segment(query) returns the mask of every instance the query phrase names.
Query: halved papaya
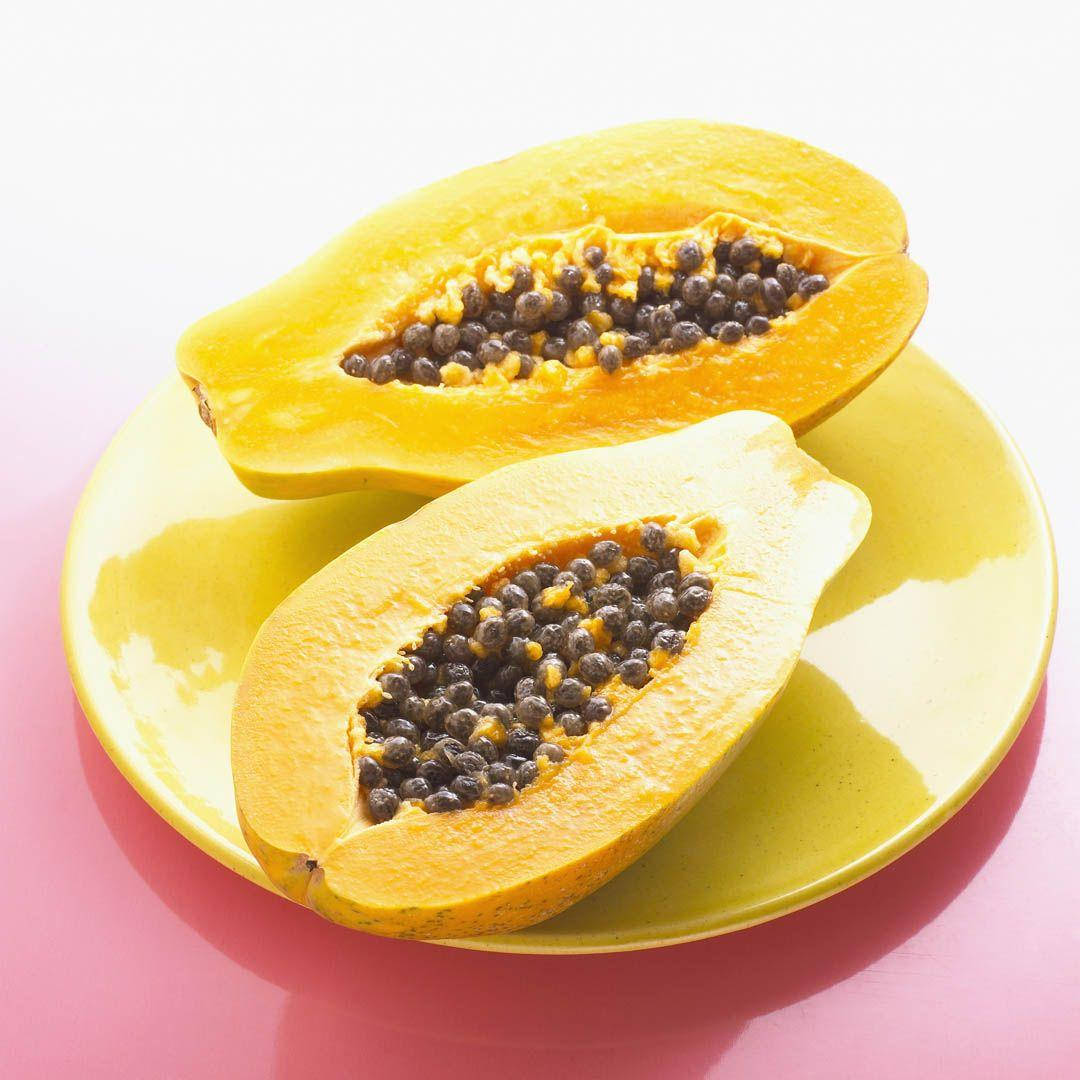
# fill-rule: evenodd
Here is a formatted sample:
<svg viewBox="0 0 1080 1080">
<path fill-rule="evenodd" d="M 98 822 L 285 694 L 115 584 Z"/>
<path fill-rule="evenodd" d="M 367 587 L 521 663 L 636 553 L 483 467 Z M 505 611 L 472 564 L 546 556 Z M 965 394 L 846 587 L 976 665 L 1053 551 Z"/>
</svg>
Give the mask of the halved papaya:
<svg viewBox="0 0 1080 1080">
<path fill-rule="evenodd" d="M 308 496 L 371 484 L 437 494 L 513 461 L 586 446 L 638 440 L 736 408 L 771 411 L 801 432 L 824 418 L 870 382 L 901 350 L 926 308 L 926 276 L 906 255 L 906 227 L 897 201 L 879 182 L 835 157 L 790 139 L 741 127 L 673 120 L 627 126 L 552 144 L 441 181 L 368 215 L 291 274 L 190 327 L 178 345 L 178 364 L 228 461 L 246 486 L 274 497 Z"/>
<path fill-rule="evenodd" d="M 739 411 L 638 443 L 570 452 L 508 466 L 446 495 L 356 545 L 295 591 L 262 626 L 243 667 L 232 720 L 232 762 L 239 818 L 250 848 L 279 890 L 334 921 L 382 935 L 452 937 L 512 930 L 556 914 L 615 875 L 670 829 L 726 767 L 780 692 L 793 669 L 821 589 L 860 543 L 869 523 L 867 499 L 798 449 L 787 425 L 761 412 Z"/>
</svg>

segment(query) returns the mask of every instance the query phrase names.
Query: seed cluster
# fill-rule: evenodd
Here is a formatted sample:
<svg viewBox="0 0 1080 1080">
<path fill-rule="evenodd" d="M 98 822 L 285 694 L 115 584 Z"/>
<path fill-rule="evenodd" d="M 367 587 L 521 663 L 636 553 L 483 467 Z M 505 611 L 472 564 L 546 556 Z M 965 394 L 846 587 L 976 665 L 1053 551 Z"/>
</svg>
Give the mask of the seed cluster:
<svg viewBox="0 0 1080 1080">
<path fill-rule="evenodd" d="M 676 269 L 669 275 L 671 284 L 660 285 L 656 266 L 642 266 L 636 285 L 636 300 L 608 290 L 617 277 L 602 246 L 585 247 L 582 265 L 565 264 L 551 288 L 541 287 L 531 267 L 516 265 L 509 289 L 484 291 L 478 283 L 468 283 L 461 292 L 462 314 L 459 322 L 413 322 L 394 345 L 370 356 L 357 352 L 346 355 L 340 364 L 347 374 L 383 384 L 396 380 L 424 385 L 466 385 L 491 366 L 500 365 L 510 378 L 529 378 L 543 361 L 557 361 L 569 367 L 599 366 L 608 375 L 650 353 L 676 353 L 694 347 L 708 337 L 730 344 L 768 332 L 773 321 L 829 286 L 827 278 L 765 254 L 753 237 L 745 236 L 731 242 L 720 240 L 710 254 L 694 238 L 683 241 L 675 250 Z"/>
<path fill-rule="evenodd" d="M 547 767 L 565 759 L 564 744 L 611 716 L 612 704 L 602 690 L 616 677 L 631 688 L 645 687 L 657 666 L 683 650 L 687 629 L 709 606 L 713 584 L 686 549 L 671 541 L 663 524 L 643 524 L 630 557 L 619 542 L 605 538 L 561 568 L 551 562 L 536 563 L 488 591 L 477 587 L 447 611 L 444 630 L 427 629 L 418 645 L 402 654 L 379 678 L 383 701 L 362 711 L 367 734 L 358 764 L 359 782 L 374 822 L 391 820 L 405 800 L 414 800 L 428 812 L 448 812 L 481 803 L 507 805 Z"/>
</svg>

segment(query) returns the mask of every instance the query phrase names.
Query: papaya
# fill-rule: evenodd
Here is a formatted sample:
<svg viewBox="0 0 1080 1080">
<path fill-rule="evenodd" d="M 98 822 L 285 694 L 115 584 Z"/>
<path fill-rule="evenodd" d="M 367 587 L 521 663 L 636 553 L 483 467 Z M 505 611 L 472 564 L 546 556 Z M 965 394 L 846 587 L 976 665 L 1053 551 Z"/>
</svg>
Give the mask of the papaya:
<svg viewBox="0 0 1080 1080">
<path fill-rule="evenodd" d="M 243 666 L 232 714 L 231 756 L 239 821 L 250 848 L 274 884 L 288 897 L 345 926 L 394 937 L 447 938 L 513 930 L 554 915 L 604 883 L 657 841 L 703 794 L 740 749 L 783 688 L 794 667 L 821 589 L 863 539 L 870 518 L 867 499 L 799 449 L 787 424 L 763 412 L 735 411 L 647 440 L 520 461 L 458 488 L 365 539 L 297 588 L 262 625 Z"/>
<path fill-rule="evenodd" d="M 286 277 L 192 325 L 178 343 L 177 364 L 228 462 L 246 486 L 267 497 L 303 497 L 371 485 L 437 494 L 517 460 L 575 449 L 643 439 L 737 408 L 768 411 L 803 433 L 858 393 L 900 352 L 926 308 L 926 277 L 908 257 L 905 216 L 883 184 L 829 154 L 788 138 L 740 127 L 686 120 L 635 124 L 546 145 L 438 182 L 374 211 Z"/>
</svg>

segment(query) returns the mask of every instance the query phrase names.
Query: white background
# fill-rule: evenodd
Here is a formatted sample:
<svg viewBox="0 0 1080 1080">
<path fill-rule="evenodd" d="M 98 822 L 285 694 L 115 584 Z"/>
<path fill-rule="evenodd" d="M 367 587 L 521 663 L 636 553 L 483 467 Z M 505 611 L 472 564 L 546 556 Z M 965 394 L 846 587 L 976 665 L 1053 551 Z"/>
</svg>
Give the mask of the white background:
<svg viewBox="0 0 1080 1080">
<path fill-rule="evenodd" d="M 41 3 L 25 0 L 0 18 L 0 405 L 0 485 L 17 478 L 46 507 L 69 506 L 113 430 L 172 368 L 172 347 L 185 324 L 282 273 L 367 209 L 411 187 L 548 139 L 635 119 L 690 114 L 787 132 L 847 158 L 890 184 L 907 211 L 912 254 L 929 272 L 932 300 L 915 339 L 999 413 L 1025 451 L 1047 497 L 1061 558 L 1063 605 L 1049 681 L 1050 706 L 1026 833 L 1054 879 L 1076 882 L 1075 735 L 1080 633 L 1070 589 L 1080 530 L 1077 509 L 1079 183 L 1077 173 L 1079 19 L 1076 4 L 763 3 L 543 4 L 271 4 Z M 950 948 L 1008 956 L 1020 1003 L 1043 970 L 1006 940 L 986 941 L 957 917 L 929 944 L 884 960 L 861 983 L 882 1018 L 881 1031 L 919 1060 L 1014 1062 L 1047 1034 L 1018 1006 L 1019 1031 L 965 1014 L 964 979 L 982 978 L 976 964 L 957 974 L 950 966 Z M 817 1038 L 864 1046 L 867 1034 L 817 1003 L 802 1001 L 743 1036 L 749 1052 L 791 1035 L 791 1016 L 804 1019 L 803 1042 L 818 1069 L 831 1066 Z M 36 534 L 34 509 L 0 496 L 0 532 L 55 571 L 58 538 Z M 174 1053 L 199 1014 L 194 1008 L 163 1027 L 162 1047 Z M 1008 862 L 983 877 L 1023 906 L 1028 883 L 1005 878 Z M 1067 957 L 1076 922 L 1038 938 L 1048 951 L 1060 937 Z M 50 1027 L 42 1053 L 69 1053 L 65 1030 Z M 926 1005 L 913 1021 L 888 1019 L 901 999 Z M 193 964 L 215 948 L 191 937 Z M 234 987 L 228 956 L 221 959 L 222 987 Z M 1065 1001 L 1050 1022 L 1059 1032 L 1069 1009 Z M 158 927 L 158 906 L 144 907 L 146 924 Z M 31 905 L 41 882 L 19 884 Z M 882 1076 L 906 1061 L 878 1060 Z M 1068 992 L 1067 971 L 1047 974 Z M 22 634 L 18 610 L 4 611 Z M 92 975 L 75 971 L 73 988 Z"/>
</svg>

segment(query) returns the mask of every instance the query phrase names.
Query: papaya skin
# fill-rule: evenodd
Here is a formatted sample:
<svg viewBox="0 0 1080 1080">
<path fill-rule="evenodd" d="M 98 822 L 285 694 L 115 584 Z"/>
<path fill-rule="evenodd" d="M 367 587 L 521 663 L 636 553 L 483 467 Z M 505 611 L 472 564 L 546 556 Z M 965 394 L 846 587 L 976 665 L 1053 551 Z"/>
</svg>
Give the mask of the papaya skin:
<svg viewBox="0 0 1080 1080">
<path fill-rule="evenodd" d="M 594 445 L 626 442 L 675 429 L 732 409 L 760 408 L 780 417 L 800 432 L 823 419 L 875 378 L 908 341 L 926 306 L 926 275 L 905 255 L 906 225 L 896 200 L 881 183 L 835 157 L 787 138 L 739 127 L 686 120 L 631 125 L 544 146 L 458 175 L 406 196 L 370 214 L 293 272 L 249 297 L 194 324 L 179 342 L 177 361 L 229 463 L 248 488 L 269 497 L 304 497 L 372 485 L 435 495 L 517 460 Z M 649 356 L 611 377 L 595 369 L 568 370 L 494 386 L 432 387 L 349 378 L 338 366 L 345 351 L 393 335 L 446 283 L 484 255 L 593 230 L 631 237 L 686 233 L 719 216 L 739 231 L 803 248 L 830 280 L 831 288 L 775 324 L 768 334 L 731 346 L 709 340 L 681 354 Z"/>
<path fill-rule="evenodd" d="M 288 897 L 343 925 L 393 937 L 448 938 L 513 930 L 556 914 L 611 878 L 669 830 L 726 768 L 785 685 L 799 654 L 820 590 L 859 544 L 870 522 L 867 499 L 800 451 L 788 426 L 764 413 L 739 411 L 636 444 L 582 450 L 506 467 L 427 505 L 406 520 L 384 528 L 338 558 L 293 593 L 263 625 L 245 662 L 232 716 L 232 764 L 239 816 L 248 844 L 270 878 Z M 638 692 L 615 684 L 612 716 L 508 806 L 429 815 L 416 808 L 376 826 L 363 813 L 356 774 L 357 703 L 376 691 L 375 674 L 470 588 L 509 565 L 646 519 L 688 523 L 702 540 L 701 558 L 714 567 L 713 602 L 691 629 L 685 650 Z M 511 504 L 514 513 L 490 512 Z"/>
</svg>

